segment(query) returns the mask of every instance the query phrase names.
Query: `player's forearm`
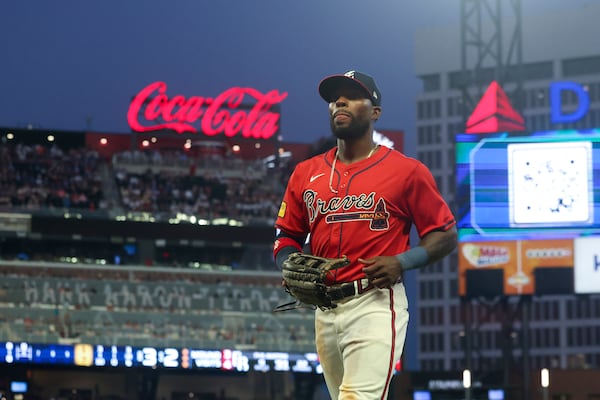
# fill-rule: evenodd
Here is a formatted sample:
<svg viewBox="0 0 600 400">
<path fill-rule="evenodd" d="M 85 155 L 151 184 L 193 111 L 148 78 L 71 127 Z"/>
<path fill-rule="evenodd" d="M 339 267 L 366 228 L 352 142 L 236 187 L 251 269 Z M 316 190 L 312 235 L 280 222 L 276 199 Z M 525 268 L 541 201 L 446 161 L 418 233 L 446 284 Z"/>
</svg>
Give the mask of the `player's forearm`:
<svg viewBox="0 0 600 400">
<path fill-rule="evenodd" d="M 274 245 L 273 251 L 274 261 L 277 267 L 281 270 L 282 268 L 283 262 L 287 259 L 289 255 L 295 252 L 301 252 L 302 248 L 301 239 L 293 237 L 281 231 L 277 236 Z"/>
<path fill-rule="evenodd" d="M 292 254 L 301 251 L 301 250 L 293 246 L 287 246 L 281 249 L 275 254 L 274 259 L 276 266 L 281 270 L 282 270 L 284 261 Z"/>
<path fill-rule="evenodd" d="M 420 242 L 418 246 L 396 256 L 404 271 L 412 269 L 417 269 L 430 264 L 444 257 L 453 251 L 457 245 L 457 234 L 455 226 L 446 231 L 436 231 L 428 233 Z"/>
</svg>

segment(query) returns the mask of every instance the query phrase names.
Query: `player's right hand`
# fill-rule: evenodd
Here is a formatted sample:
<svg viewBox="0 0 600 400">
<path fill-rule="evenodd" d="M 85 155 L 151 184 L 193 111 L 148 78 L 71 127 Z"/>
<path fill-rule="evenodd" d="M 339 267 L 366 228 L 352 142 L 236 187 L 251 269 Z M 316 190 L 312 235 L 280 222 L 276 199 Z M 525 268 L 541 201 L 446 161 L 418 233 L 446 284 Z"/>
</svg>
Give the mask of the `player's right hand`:
<svg viewBox="0 0 600 400">
<path fill-rule="evenodd" d="M 396 257 L 392 256 L 378 256 L 366 259 L 359 258 L 358 261 L 364 265 L 363 270 L 366 276 L 373 285 L 378 288 L 385 288 L 390 287 L 399 282 L 402 282 L 403 278 L 403 272 L 402 267 Z"/>
</svg>

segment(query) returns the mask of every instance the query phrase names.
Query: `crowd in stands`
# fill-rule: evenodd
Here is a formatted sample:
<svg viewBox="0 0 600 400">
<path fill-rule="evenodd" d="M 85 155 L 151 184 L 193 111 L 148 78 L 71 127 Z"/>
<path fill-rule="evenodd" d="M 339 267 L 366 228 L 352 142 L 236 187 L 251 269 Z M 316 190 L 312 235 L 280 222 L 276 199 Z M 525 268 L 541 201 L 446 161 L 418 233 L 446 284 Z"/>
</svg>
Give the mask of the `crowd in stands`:
<svg viewBox="0 0 600 400">
<path fill-rule="evenodd" d="M 104 201 L 99 167 L 102 161 L 97 152 L 81 148 L 75 149 L 63 150 L 56 146 L 45 147 L 40 145 L 32 145 L 16 144 L 14 145 L 0 145 L 0 207 L 32 209 L 46 208 L 79 209 L 95 210 L 106 207 Z"/>
<path fill-rule="evenodd" d="M 276 214 L 281 194 L 281 187 L 273 176 L 278 171 L 271 171 L 270 175 L 261 161 L 243 161 L 236 157 L 211 154 L 200 157 L 189 157 L 182 151 L 171 151 L 162 152 L 154 151 L 143 152 L 139 151 L 124 152 L 114 155 L 112 159 L 117 184 L 122 204 L 127 210 L 172 215 L 182 214 L 194 216 L 199 219 L 230 218 L 238 219 L 261 218 L 271 218 Z"/>
<path fill-rule="evenodd" d="M 227 174 L 227 171 L 244 171 L 245 175 L 258 174 L 262 175 L 266 173 L 265 165 L 261 160 L 245 161 L 238 157 L 230 153 L 224 154 L 213 152 L 209 152 L 199 155 L 197 154 L 193 155 L 185 151 L 177 149 L 168 148 L 164 149 L 139 151 L 141 150 L 129 150 L 116 153 L 111 156 L 111 163 L 114 165 L 143 166 L 150 167 L 154 169 L 164 169 L 176 171 L 184 171 L 185 173 L 193 175 L 197 170 L 202 169 L 211 170 L 215 173 Z"/>
<path fill-rule="evenodd" d="M 0 147 L 0 208 L 36 210 L 43 209 L 82 210 L 90 211 L 103 210 L 121 210 L 127 212 L 144 212 L 169 217 L 181 214 L 200 219 L 230 218 L 244 221 L 260 219 L 272 220 L 277 211 L 288 171 L 280 169 L 267 169 L 262 160 L 246 161 L 232 155 L 225 156 L 214 154 L 192 157 L 182 150 L 146 151 L 127 151 L 115 154 L 110 160 L 100 157 L 96 151 L 83 148 L 63 150 L 54 145 L 49 146 L 2 143 Z"/>
<path fill-rule="evenodd" d="M 116 171 L 115 175 L 121 201 L 125 209 L 129 211 L 171 215 L 183 214 L 193 216 L 199 219 L 231 218 L 244 220 L 252 218 L 273 218 L 279 205 L 280 194 L 276 193 L 270 185 L 264 183 L 262 179 L 249 179 L 233 178 L 225 179 L 213 176 L 172 175 L 168 172 L 147 170 L 143 173 L 134 173 L 121 169 Z"/>
</svg>

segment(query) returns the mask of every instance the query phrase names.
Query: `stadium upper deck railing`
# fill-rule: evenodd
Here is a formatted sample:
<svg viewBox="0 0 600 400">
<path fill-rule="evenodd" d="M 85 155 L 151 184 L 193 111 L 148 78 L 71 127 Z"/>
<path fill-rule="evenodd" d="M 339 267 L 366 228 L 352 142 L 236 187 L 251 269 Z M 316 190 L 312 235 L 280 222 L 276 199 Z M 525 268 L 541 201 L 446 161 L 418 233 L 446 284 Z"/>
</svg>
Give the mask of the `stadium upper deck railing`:
<svg viewBox="0 0 600 400">
<path fill-rule="evenodd" d="M 155 346 L 257 349 L 267 351 L 314 352 L 314 320 L 312 311 L 303 309 L 281 313 L 272 313 L 274 307 L 291 299 L 280 286 L 280 277 L 277 272 L 249 271 L 220 273 L 207 271 L 174 271 L 168 268 L 129 267 L 125 270 L 118 266 L 63 265 L 59 263 L 0 261 L 0 272 L 3 276 L 0 292 L 0 314 L 5 322 L 0 329 L 0 341 L 25 341 L 33 343 L 81 343 L 110 345 Z"/>
</svg>

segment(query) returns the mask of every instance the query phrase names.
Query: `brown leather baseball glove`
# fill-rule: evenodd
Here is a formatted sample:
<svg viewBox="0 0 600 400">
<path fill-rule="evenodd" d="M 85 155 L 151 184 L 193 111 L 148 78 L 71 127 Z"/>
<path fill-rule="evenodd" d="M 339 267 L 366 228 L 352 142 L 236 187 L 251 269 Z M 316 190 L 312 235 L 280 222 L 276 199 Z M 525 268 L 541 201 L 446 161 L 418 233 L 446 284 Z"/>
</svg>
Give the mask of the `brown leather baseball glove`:
<svg viewBox="0 0 600 400">
<path fill-rule="evenodd" d="M 340 268 L 349 264 L 350 260 L 346 257 L 338 258 L 326 258 L 297 252 L 291 254 L 283 264 L 282 271 L 286 291 L 296 299 L 296 306 L 291 308 L 297 308 L 303 304 L 324 309 L 335 308 L 336 306 L 327 292 L 327 288 L 325 281 L 328 271 Z"/>
</svg>

